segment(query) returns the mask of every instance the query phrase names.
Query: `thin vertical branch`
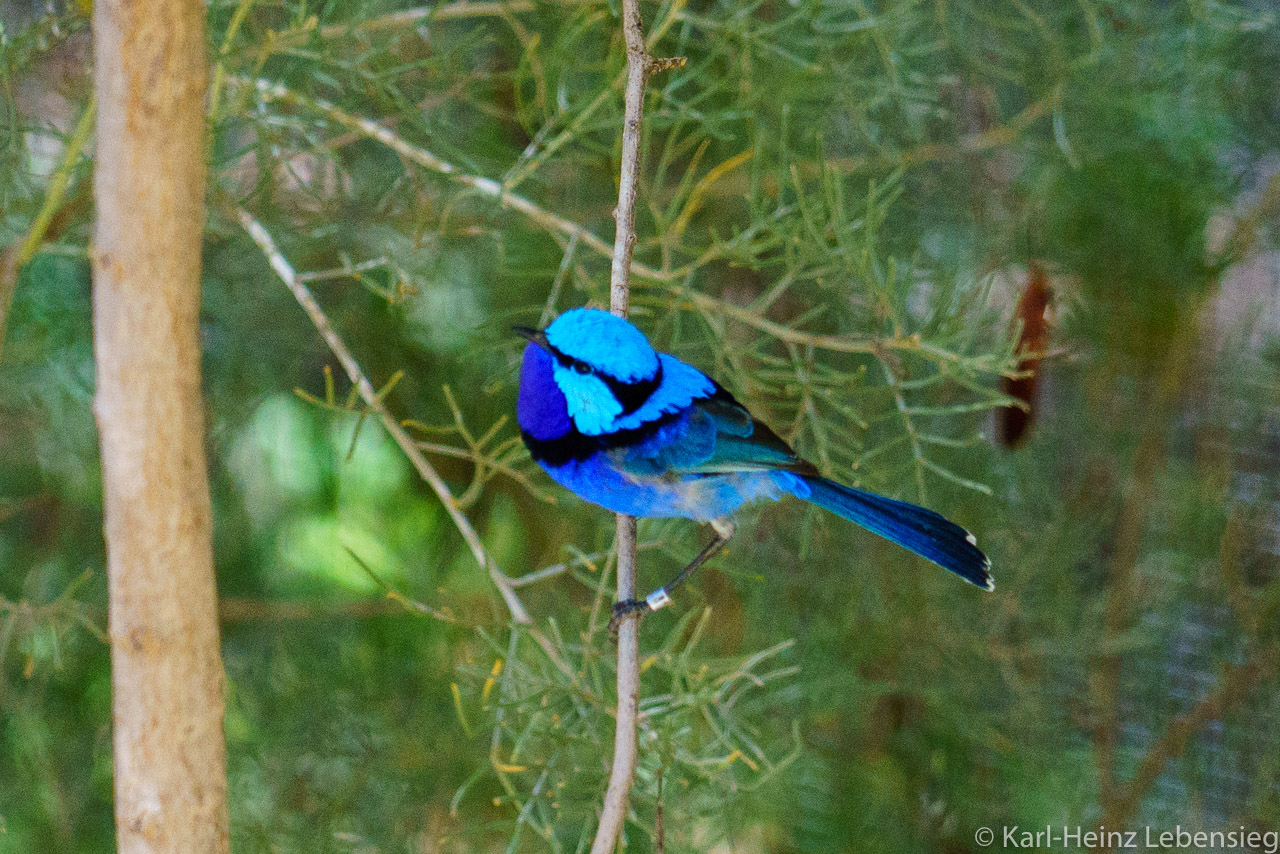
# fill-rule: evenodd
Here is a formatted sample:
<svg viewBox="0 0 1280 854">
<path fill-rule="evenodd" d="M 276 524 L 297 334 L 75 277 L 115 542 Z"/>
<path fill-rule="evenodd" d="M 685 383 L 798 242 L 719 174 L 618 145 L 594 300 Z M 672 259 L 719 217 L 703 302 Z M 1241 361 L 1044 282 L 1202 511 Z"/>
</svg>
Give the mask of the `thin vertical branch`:
<svg viewBox="0 0 1280 854">
<path fill-rule="evenodd" d="M 639 8 L 639 0 L 623 0 L 623 26 L 628 68 L 625 92 L 619 200 L 615 211 L 616 227 L 611 269 L 611 310 L 616 316 L 625 317 L 629 307 L 630 267 L 636 241 L 634 216 L 638 185 L 639 154 L 644 92 L 649 65 Z M 617 706 L 614 757 L 592 854 L 610 854 L 617 842 L 626 817 L 637 757 L 637 719 L 639 688 L 638 619 L 633 614 L 623 619 L 619 627 L 617 651 Z M 617 518 L 617 601 L 634 600 L 636 593 L 636 520 L 620 513 Z"/>
<path fill-rule="evenodd" d="M 624 100 L 624 118 L 618 203 L 615 213 L 616 227 L 611 270 L 611 309 L 615 315 L 626 317 L 629 307 L 630 267 L 636 241 L 634 218 L 638 186 L 640 131 L 643 115 L 643 99 L 649 64 L 639 11 L 638 0 L 623 0 L 623 25 L 628 61 L 628 69 Z"/>
</svg>

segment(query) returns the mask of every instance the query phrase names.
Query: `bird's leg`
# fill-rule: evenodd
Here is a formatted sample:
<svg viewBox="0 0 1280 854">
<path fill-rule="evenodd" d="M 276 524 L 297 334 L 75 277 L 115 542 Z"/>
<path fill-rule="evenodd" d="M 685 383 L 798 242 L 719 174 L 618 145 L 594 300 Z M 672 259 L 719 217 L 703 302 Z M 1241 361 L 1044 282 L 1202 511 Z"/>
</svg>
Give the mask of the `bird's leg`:
<svg viewBox="0 0 1280 854">
<path fill-rule="evenodd" d="M 703 550 L 668 583 L 650 593 L 643 600 L 627 600 L 615 604 L 610 626 L 611 631 L 615 632 L 621 620 L 631 614 L 638 612 L 642 614 L 658 610 L 672 603 L 670 594 L 681 585 L 700 567 L 722 550 L 734 532 L 734 526 L 729 519 L 716 519 L 710 523 L 715 533 L 714 537 Z"/>
<path fill-rule="evenodd" d="M 734 531 L 733 523 L 726 519 L 716 519 L 711 524 L 716 535 L 701 552 L 668 583 L 649 594 L 643 601 L 643 605 L 649 609 L 655 611 L 671 603 L 670 593 L 684 583 L 700 567 L 721 551 L 728 542 Z"/>
</svg>

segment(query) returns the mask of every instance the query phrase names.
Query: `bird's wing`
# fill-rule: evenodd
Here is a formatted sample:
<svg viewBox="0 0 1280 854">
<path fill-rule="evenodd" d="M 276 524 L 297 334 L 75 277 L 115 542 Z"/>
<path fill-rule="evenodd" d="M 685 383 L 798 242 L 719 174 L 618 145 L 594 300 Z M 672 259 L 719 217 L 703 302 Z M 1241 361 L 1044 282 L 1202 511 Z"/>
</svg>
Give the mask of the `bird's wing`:
<svg viewBox="0 0 1280 854">
<path fill-rule="evenodd" d="M 647 440 L 617 451 L 615 458 L 622 468 L 637 474 L 715 474 L 746 471 L 787 470 L 803 473 L 814 473 L 812 465 L 800 458 L 787 443 L 717 384 L 712 395 L 694 400 L 669 427 L 660 427 Z"/>
</svg>

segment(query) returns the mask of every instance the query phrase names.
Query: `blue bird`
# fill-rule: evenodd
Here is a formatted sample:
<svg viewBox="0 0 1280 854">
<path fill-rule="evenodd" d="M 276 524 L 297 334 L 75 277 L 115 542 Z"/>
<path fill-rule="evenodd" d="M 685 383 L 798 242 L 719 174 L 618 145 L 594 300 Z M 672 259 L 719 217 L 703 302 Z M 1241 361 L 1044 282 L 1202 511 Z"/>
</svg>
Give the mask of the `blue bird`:
<svg viewBox="0 0 1280 854">
<path fill-rule="evenodd" d="M 747 502 L 793 495 L 824 508 L 918 554 L 986 590 L 993 589 L 989 561 L 967 531 L 930 510 L 839 484 L 824 477 L 713 379 L 671 355 L 656 352 L 642 332 L 626 320 L 600 310 L 581 308 L 566 311 L 544 330 L 514 327 L 528 342 L 523 355 L 517 410 L 520 433 L 534 460 L 558 483 L 582 498 L 616 512 L 641 517 L 681 517 L 712 525 L 716 536 L 706 548 L 670 582 L 641 600 L 618 603 L 614 621 L 629 613 L 656 610 L 670 603 L 670 592 L 722 548 L 733 532 L 731 513 Z"/>
</svg>

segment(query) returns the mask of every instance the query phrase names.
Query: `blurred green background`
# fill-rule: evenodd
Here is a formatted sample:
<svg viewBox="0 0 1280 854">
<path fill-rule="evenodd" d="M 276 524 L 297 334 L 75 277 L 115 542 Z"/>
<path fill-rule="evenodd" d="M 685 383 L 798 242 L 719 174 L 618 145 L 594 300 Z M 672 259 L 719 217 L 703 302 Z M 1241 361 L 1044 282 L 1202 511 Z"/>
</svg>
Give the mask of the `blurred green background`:
<svg viewBox="0 0 1280 854">
<path fill-rule="evenodd" d="M 726 852 L 967 851 L 983 825 L 1280 830 L 1280 645 L 1280 285 L 1275 224 L 1280 197 L 1280 21 L 1271 2 L 1059 0 L 678 0 L 642 6 L 653 54 L 689 60 L 651 80 L 646 111 L 632 316 L 658 344 L 708 371 L 833 477 L 934 507 L 973 530 L 992 559 L 998 589 L 987 595 L 852 526 L 796 503 L 751 508 L 730 551 L 642 628 L 641 767 L 625 837 L 628 849 Z M 512 420 L 520 341 L 508 331 L 576 305 L 607 302 L 608 260 L 589 235 L 612 242 L 624 60 L 616 6 L 595 0 L 455 2 L 424 8 L 378 2 L 210 2 L 210 200 L 202 322 L 218 582 L 222 605 L 233 844 L 238 852 L 580 851 L 590 841 L 612 749 L 611 516 L 556 489 L 520 448 Z M 0 357 L 0 851 L 98 852 L 113 847 L 106 598 L 90 328 L 91 155 L 67 150 L 90 93 L 88 20 L 81 5 L 2 0 L 0 21 L 0 245 L 20 245 L 60 179 L 68 182 L 45 243 L 16 279 Z M 260 221 L 299 272 L 374 384 L 444 476 L 502 569 L 514 576 L 568 562 L 518 591 L 536 626 L 518 629 L 441 505 L 357 398 L 314 327 L 235 219 L 240 207 Z M 1032 428 L 1017 448 L 994 441 L 1018 368 L 1016 306 L 1034 266 L 1046 270 L 1052 296 Z M 692 556 L 705 535 L 688 522 L 641 523 L 641 587 L 655 587 Z"/>
</svg>

